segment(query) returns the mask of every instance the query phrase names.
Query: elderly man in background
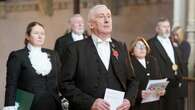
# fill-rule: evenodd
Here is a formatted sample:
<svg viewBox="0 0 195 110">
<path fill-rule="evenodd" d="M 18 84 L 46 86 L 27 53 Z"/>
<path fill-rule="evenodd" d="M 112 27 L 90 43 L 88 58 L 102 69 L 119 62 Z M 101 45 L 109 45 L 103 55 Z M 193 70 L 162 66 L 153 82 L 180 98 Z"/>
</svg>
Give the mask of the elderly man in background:
<svg viewBox="0 0 195 110">
<path fill-rule="evenodd" d="M 111 89 L 124 92 L 125 94 L 121 104 L 115 108 L 118 110 L 129 110 L 134 103 L 138 88 L 138 84 L 135 78 L 133 70 L 130 62 L 128 58 L 128 53 L 125 45 L 111 38 L 112 26 L 112 18 L 111 11 L 104 5 L 96 5 L 89 11 L 88 18 L 88 26 L 91 31 L 92 35 L 88 38 L 77 42 L 72 45 L 69 45 L 64 55 L 65 59 L 62 68 L 62 73 L 60 77 L 60 85 L 59 85 L 62 95 L 68 99 L 70 103 L 70 109 L 75 110 L 112 110 L 111 104 L 104 99 L 106 89 Z"/>
<path fill-rule="evenodd" d="M 85 29 L 84 26 L 84 22 L 83 18 L 80 14 L 76 14 L 72 16 L 69 20 L 70 32 L 64 33 L 66 34 L 62 36 L 57 39 L 55 45 L 54 49 L 57 51 L 60 57 L 60 58 L 62 62 L 63 56 L 63 55 L 68 45 L 74 42 L 84 39 L 86 36 L 86 34 L 84 34 Z"/>
</svg>

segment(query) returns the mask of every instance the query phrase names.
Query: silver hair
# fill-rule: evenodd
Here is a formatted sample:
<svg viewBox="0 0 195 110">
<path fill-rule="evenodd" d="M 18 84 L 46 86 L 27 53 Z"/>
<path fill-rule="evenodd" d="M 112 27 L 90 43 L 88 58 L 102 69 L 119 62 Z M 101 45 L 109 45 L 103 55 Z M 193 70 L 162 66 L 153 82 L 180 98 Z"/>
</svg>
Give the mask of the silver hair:
<svg viewBox="0 0 195 110">
<path fill-rule="evenodd" d="M 88 22 L 89 22 L 93 19 L 95 14 L 96 14 L 96 10 L 100 8 L 105 8 L 109 10 L 110 10 L 106 5 L 100 4 L 98 5 L 96 5 L 89 10 L 88 17 Z"/>
</svg>

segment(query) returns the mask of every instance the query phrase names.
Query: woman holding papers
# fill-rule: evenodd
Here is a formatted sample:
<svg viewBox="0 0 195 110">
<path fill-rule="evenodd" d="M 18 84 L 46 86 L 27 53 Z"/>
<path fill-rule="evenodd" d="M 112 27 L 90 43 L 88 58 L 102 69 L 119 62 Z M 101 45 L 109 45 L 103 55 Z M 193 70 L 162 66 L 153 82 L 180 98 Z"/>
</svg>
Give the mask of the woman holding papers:
<svg viewBox="0 0 195 110">
<path fill-rule="evenodd" d="M 33 103 L 29 106 L 29 110 L 59 110 L 61 109 L 58 102 L 57 78 L 57 76 L 58 72 L 59 74 L 60 67 L 60 63 L 57 54 L 53 51 L 48 49 L 42 48 L 43 43 L 44 45 L 45 37 L 45 30 L 43 26 L 43 25 L 38 22 L 31 22 L 27 27 L 26 31 L 25 46 L 23 49 L 17 50 L 10 53 L 7 63 L 7 76 L 6 83 L 5 102 L 5 106 L 2 110 L 17 110 L 17 105 L 20 108 L 21 103 L 17 102 L 16 98 L 17 96 L 18 90 L 22 90 L 29 94 L 33 94 L 33 98 L 32 101 L 28 100 L 29 101 L 25 103 Z"/>
<path fill-rule="evenodd" d="M 135 110 L 159 110 L 160 108 L 160 102 L 159 100 L 152 102 L 142 103 L 142 100 L 150 95 L 162 96 L 165 92 L 165 90 L 146 90 L 146 88 L 147 84 L 150 79 L 156 79 L 160 78 L 160 76 L 159 72 L 155 58 L 149 55 L 150 49 L 149 45 L 147 43 L 143 37 L 138 37 L 130 44 L 130 48 L 129 52 L 132 63 L 132 65 L 133 65 L 137 80 L 139 81 L 139 89 L 135 105 L 133 108 Z"/>
</svg>

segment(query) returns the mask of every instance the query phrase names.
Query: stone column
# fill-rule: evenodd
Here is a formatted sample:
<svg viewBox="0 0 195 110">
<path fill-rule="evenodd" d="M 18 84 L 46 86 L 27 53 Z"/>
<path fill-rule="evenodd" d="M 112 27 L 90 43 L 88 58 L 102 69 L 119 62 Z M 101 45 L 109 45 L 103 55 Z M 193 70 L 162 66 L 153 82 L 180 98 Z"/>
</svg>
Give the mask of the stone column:
<svg viewBox="0 0 195 110">
<path fill-rule="evenodd" d="M 180 26 L 184 28 L 186 27 L 186 14 L 187 16 L 186 11 L 186 0 L 174 0 L 173 7 L 173 12 L 174 10 L 173 15 L 173 27 L 176 26 Z"/>
<path fill-rule="evenodd" d="M 195 52 L 195 0 L 189 0 L 188 5 L 188 17 L 187 26 L 187 30 L 186 30 L 187 32 L 188 40 L 190 43 L 191 47 L 191 51 L 189 63 L 189 70 L 190 76 L 195 76 L 195 70 L 194 72 L 195 68 L 195 64 L 194 66 L 195 62 L 195 56 L 194 58 Z"/>
<path fill-rule="evenodd" d="M 53 7 L 53 0 L 37 0 L 38 4 L 39 12 L 40 10 L 41 14 L 49 16 L 52 16 L 54 12 Z"/>
<path fill-rule="evenodd" d="M 191 46 L 191 52 L 189 62 L 189 76 L 191 77 L 195 77 L 195 56 L 194 58 L 195 52 L 195 0 L 188 0 L 188 13 L 187 26 L 187 30 L 186 30 L 187 32 L 188 40 Z M 195 91 L 195 82 L 192 82 L 190 83 L 194 83 L 189 85 L 189 86 L 191 85 L 191 87 L 189 87 L 188 105 L 188 110 L 195 110 L 195 104 L 194 106 L 195 98 L 195 93 L 194 95 Z"/>
</svg>

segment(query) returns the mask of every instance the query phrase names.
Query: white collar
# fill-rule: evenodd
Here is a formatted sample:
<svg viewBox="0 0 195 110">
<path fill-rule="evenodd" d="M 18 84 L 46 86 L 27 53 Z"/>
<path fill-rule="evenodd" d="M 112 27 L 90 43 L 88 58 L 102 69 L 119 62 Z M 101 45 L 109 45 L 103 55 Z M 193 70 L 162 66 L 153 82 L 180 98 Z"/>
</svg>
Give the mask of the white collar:
<svg viewBox="0 0 195 110">
<path fill-rule="evenodd" d="M 84 39 L 84 38 L 83 34 L 80 34 L 80 35 L 73 32 L 71 32 L 73 40 L 76 41 L 78 41 Z"/>
<path fill-rule="evenodd" d="M 49 74 L 52 68 L 52 67 L 51 63 L 50 58 L 49 58 L 47 53 L 41 51 L 41 47 L 37 47 L 33 46 L 29 43 L 28 43 L 27 47 L 29 50 L 29 54 L 28 56 L 30 60 L 32 67 L 35 69 L 37 74 L 40 75 L 44 76 Z"/>
<path fill-rule="evenodd" d="M 94 34 L 92 34 L 92 39 L 96 46 L 99 42 L 100 43 L 106 42 L 104 43 L 108 42 L 108 43 L 112 42 L 112 39 L 110 37 L 105 40 L 100 39 L 99 37 Z"/>
<path fill-rule="evenodd" d="M 145 69 L 146 67 L 146 63 L 145 58 L 139 59 L 138 57 L 138 60 L 142 65 Z"/>
<path fill-rule="evenodd" d="M 28 42 L 27 47 L 29 50 L 30 51 L 34 51 L 41 52 L 41 47 L 36 47 L 29 43 Z"/>
<path fill-rule="evenodd" d="M 158 34 L 157 39 L 161 41 L 165 41 L 170 40 L 169 37 L 166 37 L 160 36 Z"/>
</svg>

